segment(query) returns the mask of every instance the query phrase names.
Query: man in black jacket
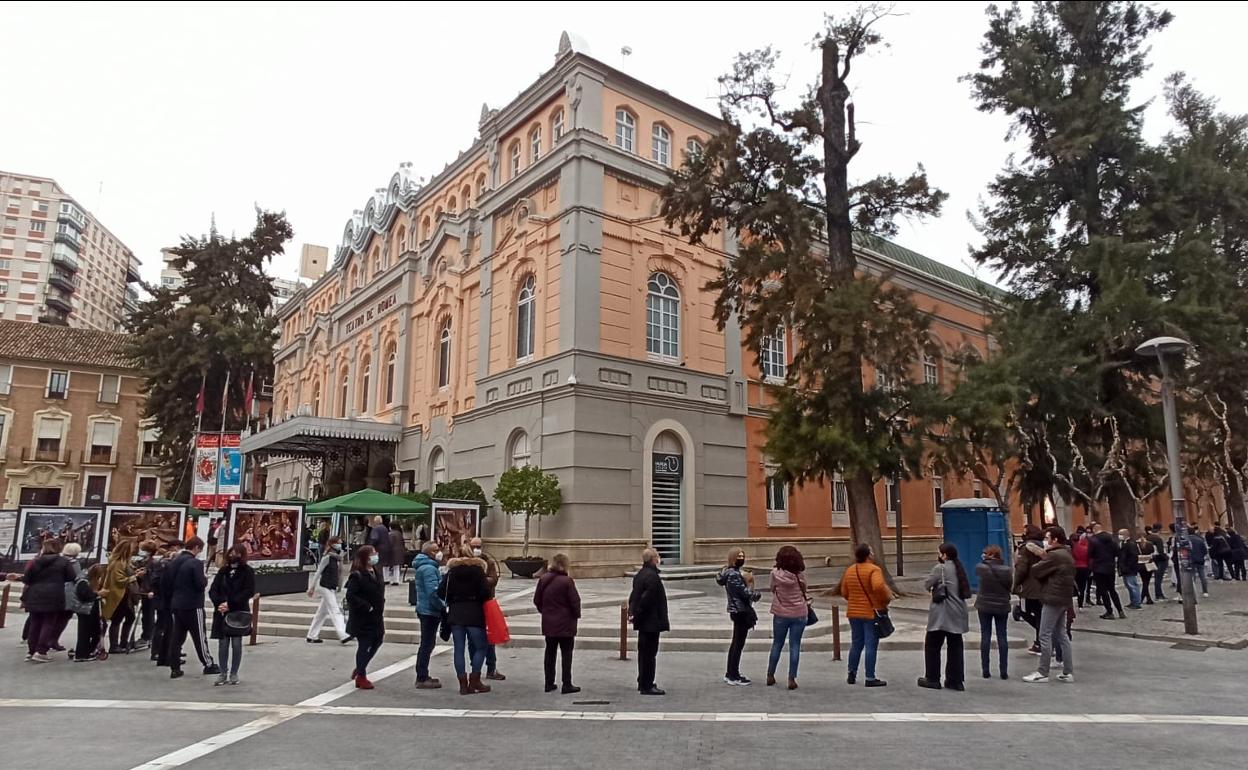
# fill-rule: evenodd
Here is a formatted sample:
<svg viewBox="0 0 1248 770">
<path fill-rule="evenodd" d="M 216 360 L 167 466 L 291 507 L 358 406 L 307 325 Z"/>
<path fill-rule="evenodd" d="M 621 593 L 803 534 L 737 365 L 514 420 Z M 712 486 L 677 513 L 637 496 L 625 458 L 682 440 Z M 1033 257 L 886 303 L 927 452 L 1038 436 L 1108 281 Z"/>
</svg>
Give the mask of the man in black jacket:
<svg viewBox="0 0 1248 770">
<path fill-rule="evenodd" d="M 638 690 L 643 695 L 664 695 L 665 691 L 656 686 L 655 682 L 660 634 L 670 630 L 666 593 L 659 574 L 660 555 L 653 549 L 647 547 L 642 554 L 643 564 L 634 578 L 628 605 L 630 618 L 638 635 Z"/>
<path fill-rule="evenodd" d="M 1140 550 L 1135 541 L 1131 539 L 1129 530 L 1122 528 L 1119 532 L 1119 546 L 1118 565 L 1119 573 L 1128 592 L 1129 598 L 1128 608 L 1137 610 L 1142 609 L 1141 601 L 1142 589 L 1139 573 L 1140 557 Z"/>
<path fill-rule="evenodd" d="M 1119 618 L 1125 618 L 1120 599 L 1115 587 L 1115 578 L 1119 548 L 1113 537 L 1098 523 L 1093 523 L 1092 527 L 1093 535 L 1089 543 L 1089 564 L 1096 586 L 1098 603 L 1105 607 L 1105 613 L 1099 617 L 1103 619 L 1114 619 L 1116 609 Z"/>
<path fill-rule="evenodd" d="M 155 629 L 151 644 L 151 659 L 157 662 L 157 666 L 168 666 L 167 653 L 172 629 L 171 584 L 164 579 L 170 574 L 173 561 L 182 553 L 183 545 L 182 541 L 173 541 L 165 545 L 165 554 L 154 557 L 148 574 L 155 607 L 156 618 Z"/>
<path fill-rule="evenodd" d="M 162 582 L 169 584 L 171 610 L 173 619 L 171 636 L 167 655 L 172 679 L 183 676 L 181 665 L 181 649 L 189 632 L 197 655 L 202 665 L 204 675 L 216 674 L 220 671 L 212 659 L 204 635 L 204 604 L 207 582 L 203 564 L 197 557 L 204 548 L 204 540 L 193 536 L 186 544 L 186 548 L 168 569 Z"/>
</svg>

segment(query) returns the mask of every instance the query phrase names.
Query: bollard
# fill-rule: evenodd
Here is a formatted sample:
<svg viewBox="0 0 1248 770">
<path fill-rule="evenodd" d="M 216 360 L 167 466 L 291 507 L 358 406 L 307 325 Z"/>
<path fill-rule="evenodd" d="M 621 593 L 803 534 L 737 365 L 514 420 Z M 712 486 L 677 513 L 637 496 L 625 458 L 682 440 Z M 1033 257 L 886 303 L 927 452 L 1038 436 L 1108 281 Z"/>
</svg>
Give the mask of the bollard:
<svg viewBox="0 0 1248 770">
<path fill-rule="evenodd" d="M 256 593 L 252 598 L 251 605 L 251 630 L 249 644 L 248 646 L 257 646 L 258 627 L 260 614 L 260 594 Z"/>
<path fill-rule="evenodd" d="M 619 660 L 628 661 L 628 605 L 626 602 L 621 604 L 620 613 L 619 655 Z"/>
<path fill-rule="evenodd" d="M 833 602 L 831 621 L 832 625 L 833 647 L 833 661 L 841 661 L 840 620 L 839 606 Z"/>
<path fill-rule="evenodd" d="M 4 629 L 7 614 L 7 610 L 10 596 L 11 586 L 6 582 L 3 588 L 2 596 L 0 594 L 0 629 Z"/>
</svg>

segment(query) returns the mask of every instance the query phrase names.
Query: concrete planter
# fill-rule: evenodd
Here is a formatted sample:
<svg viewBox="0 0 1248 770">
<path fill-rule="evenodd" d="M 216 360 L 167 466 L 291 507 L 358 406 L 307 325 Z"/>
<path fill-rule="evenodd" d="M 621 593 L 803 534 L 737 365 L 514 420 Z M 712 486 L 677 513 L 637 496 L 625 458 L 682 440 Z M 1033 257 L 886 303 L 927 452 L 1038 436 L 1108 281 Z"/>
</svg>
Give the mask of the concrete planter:
<svg viewBox="0 0 1248 770">
<path fill-rule="evenodd" d="M 521 578 L 531 578 L 546 565 L 546 559 L 539 557 L 513 557 L 504 560 L 504 563 L 510 571 L 513 576 Z"/>
</svg>

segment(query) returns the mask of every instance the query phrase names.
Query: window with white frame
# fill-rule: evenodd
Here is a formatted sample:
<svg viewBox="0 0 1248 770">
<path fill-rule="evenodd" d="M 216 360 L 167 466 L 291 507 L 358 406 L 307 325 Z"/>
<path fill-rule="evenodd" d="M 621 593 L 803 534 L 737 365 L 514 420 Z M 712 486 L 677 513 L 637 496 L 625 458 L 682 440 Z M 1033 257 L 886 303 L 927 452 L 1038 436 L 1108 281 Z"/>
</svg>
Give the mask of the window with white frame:
<svg viewBox="0 0 1248 770">
<path fill-rule="evenodd" d="M 534 275 L 528 274 L 521 287 L 517 300 L 516 347 L 516 362 L 527 360 L 534 355 L 535 343 L 535 292 L 536 284 Z"/>
<path fill-rule="evenodd" d="M 40 416 L 36 434 L 36 441 L 35 460 L 49 462 L 60 462 L 61 456 L 65 419 L 56 417 Z"/>
<path fill-rule="evenodd" d="M 665 166 L 670 166 L 671 148 L 671 135 L 669 130 L 664 126 L 660 124 L 654 124 L 652 131 L 652 160 Z"/>
<path fill-rule="evenodd" d="M 788 486 L 778 475 L 779 468 L 773 464 L 767 463 L 765 467 L 765 486 L 767 526 L 789 525 L 788 504 Z"/>
<path fill-rule="evenodd" d="M 431 489 L 436 489 L 437 485 L 443 483 L 447 480 L 447 470 L 446 465 L 445 452 L 440 448 L 435 447 L 431 455 L 430 462 L 430 483 Z"/>
<path fill-rule="evenodd" d="M 773 382 L 784 382 L 787 372 L 787 364 L 785 338 L 786 333 L 785 327 L 780 326 L 771 334 L 766 335 L 761 339 L 760 360 L 762 372 L 764 379 Z"/>
<path fill-rule="evenodd" d="M 365 414 L 369 413 L 370 401 L 371 367 L 371 358 L 365 357 L 362 368 L 361 394 L 360 401 L 360 410 L 361 414 Z"/>
<path fill-rule="evenodd" d="M 98 402 L 105 404 L 117 404 L 119 400 L 120 382 L 120 375 L 101 374 L 98 396 Z"/>
<path fill-rule="evenodd" d="M 553 114 L 551 121 L 551 125 L 552 145 L 560 140 L 564 133 L 564 111 L 560 109 Z"/>
<path fill-rule="evenodd" d="M 154 426 L 149 426 L 142 429 L 140 433 L 140 455 L 139 464 L 145 466 L 159 465 L 159 430 Z"/>
<path fill-rule="evenodd" d="M 890 393 L 896 389 L 897 384 L 894 378 L 882 369 L 876 369 L 876 386 L 878 390 L 886 393 Z"/>
<path fill-rule="evenodd" d="M 0 395 L 9 395 L 11 391 L 12 381 L 12 375 L 13 369 L 12 365 L 0 365 Z"/>
<path fill-rule="evenodd" d="M 449 318 L 443 322 L 439 337 L 438 368 L 438 388 L 444 388 L 449 386 L 451 346 L 451 322 Z"/>
<path fill-rule="evenodd" d="M 924 383 L 928 385 L 935 385 L 939 384 L 939 368 L 937 358 L 933 354 L 925 352 L 923 356 L 923 373 Z"/>
<path fill-rule="evenodd" d="M 627 152 L 635 152 L 635 133 L 636 121 L 632 114 L 623 108 L 615 110 L 615 145 Z"/>
<path fill-rule="evenodd" d="M 665 272 L 657 272 L 650 276 L 648 283 L 646 340 L 648 354 L 672 361 L 679 360 L 679 316 L 680 292 L 674 280 Z"/>
<path fill-rule="evenodd" d="M 943 480 L 940 476 L 934 475 L 931 477 L 934 511 L 934 525 L 938 528 L 943 527 L 943 514 L 941 507 L 944 501 Z"/>
<path fill-rule="evenodd" d="M 385 378 L 385 402 L 388 406 L 394 403 L 395 389 L 396 365 L 396 352 L 395 348 L 392 344 L 387 355 Z"/>
<path fill-rule="evenodd" d="M 32 232 L 38 232 L 40 233 L 45 232 L 46 227 L 46 223 L 43 221 L 36 220 L 29 223 L 29 230 Z"/>
<path fill-rule="evenodd" d="M 341 380 L 339 404 L 339 417 L 348 417 L 349 405 L 348 400 L 350 377 L 348 370 L 344 368 L 341 375 Z"/>
<path fill-rule="evenodd" d="M 520 143 L 517 141 L 512 143 L 510 151 L 510 178 L 514 178 L 519 175 L 521 167 L 521 152 Z"/>
<path fill-rule="evenodd" d="M 896 518 L 901 506 L 901 502 L 900 485 L 896 477 L 890 476 L 884 478 L 885 483 L 886 503 L 886 526 L 896 527 Z"/>
<path fill-rule="evenodd" d="M 686 148 L 686 157 L 689 158 L 699 155 L 704 151 L 704 147 L 698 139 L 694 138 L 687 139 Z"/>
<path fill-rule="evenodd" d="M 529 435 L 524 431 L 516 431 L 511 440 L 508 455 L 508 469 L 517 468 L 522 468 L 531 464 L 531 449 Z M 521 514 L 515 514 L 510 517 L 509 528 L 513 533 L 524 533 L 525 517 Z"/>
<path fill-rule="evenodd" d="M 530 164 L 536 163 L 541 158 L 542 152 L 542 134 L 541 125 L 534 127 L 530 133 L 529 137 L 530 155 Z"/>
<path fill-rule="evenodd" d="M 12 421 L 12 410 L 4 409 L 0 409 L 0 457 L 7 455 L 8 431 Z"/>
<path fill-rule="evenodd" d="M 68 394 L 69 373 L 65 371 L 50 370 L 46 388 L 45 397 L 51 399 L 66 399 Z"/>
<path fill-rule="evenodd" d="M 116 443 L 117 426 L 113 421 L 100 421 L 91 422 L 90 443 L 88 448 L 89 462 L 97 464 L 110 464 L 115 462 L 114 455 Z"/>
<path fill-rule="evenodd" d="M 850 527 L 847 486 L 841 474 L 837 473 L 833 475 L 832 490 L 832 527 Z"/>
<path fill-rule="evenodd" d="M 136 502 L 148 502 L 159 497 L 159 476 L 138 476 L 136 483 Z"/>
</svg>

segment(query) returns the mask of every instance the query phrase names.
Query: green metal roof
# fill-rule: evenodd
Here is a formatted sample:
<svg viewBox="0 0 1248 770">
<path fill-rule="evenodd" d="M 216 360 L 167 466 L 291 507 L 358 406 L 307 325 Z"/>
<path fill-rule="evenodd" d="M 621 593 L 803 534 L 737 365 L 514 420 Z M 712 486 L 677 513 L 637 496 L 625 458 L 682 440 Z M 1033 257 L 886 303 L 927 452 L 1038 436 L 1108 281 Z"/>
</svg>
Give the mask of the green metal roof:
<svg viewBox="0 0 1248 770">
<path fill-rule="evenodd" d="M 859 231 L 853 231 L 853 241 L 856 246 L 874 253 L 901 266 L 932 277 L 947 284 L 978 295 L 994 298 L 1003 298 L 1006 294 L 1003 290 L 966 273 L 880 237 Z"/>
</svg>

